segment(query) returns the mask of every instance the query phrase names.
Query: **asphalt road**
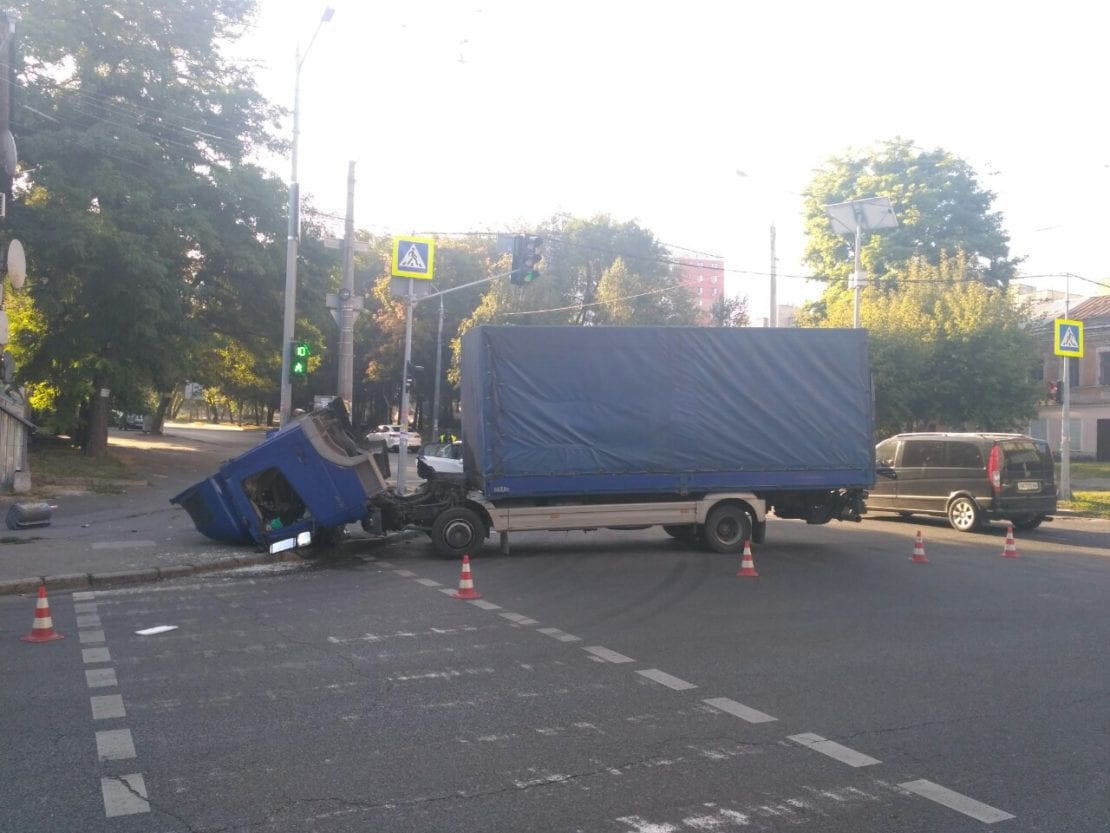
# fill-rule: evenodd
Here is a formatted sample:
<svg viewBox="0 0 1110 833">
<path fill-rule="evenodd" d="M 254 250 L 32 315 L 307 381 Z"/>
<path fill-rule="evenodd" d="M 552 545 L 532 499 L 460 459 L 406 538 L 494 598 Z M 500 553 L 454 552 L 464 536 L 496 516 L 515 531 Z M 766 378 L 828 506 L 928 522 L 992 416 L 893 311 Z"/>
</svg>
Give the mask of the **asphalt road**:
<svg viewBox="0 0 1110 833">
<path fill-rule="evenodd" d="M 889 520 L 815 527 L 776 521 L 754 556 L 759 578 L 738 578 L 739 559 L 689 549 L 655 531 L 521 535 L 505 557 L 492 544 L 472 563 L 479 601 L 455 600 L 460 566 L 436 559 L 419 536 L 362 557 L 50 598 L 54 625 L 67 639 L 37 646 L 18 641 L 31 625 L 27 599 L 0 597 L 0 662 L 3 668 L 0 829 L 24 831 L 610 831 L 614 833 L 765 831 L 948 833 L 985 830 L 1105 833 L 1110 815 L 1106 735 L 1110 722 L 1110 562 L 1104 523 L 1056 523 L 1017 540 L 1017 559 L 1001 558 L 1005 529 L 961 536 L 938 522 Z M 928 564 L 910 562 L 916 530 L 922 529 Z M 177 629 L 143 637 L 135 632 L 159 624 Z"/>
</svg>

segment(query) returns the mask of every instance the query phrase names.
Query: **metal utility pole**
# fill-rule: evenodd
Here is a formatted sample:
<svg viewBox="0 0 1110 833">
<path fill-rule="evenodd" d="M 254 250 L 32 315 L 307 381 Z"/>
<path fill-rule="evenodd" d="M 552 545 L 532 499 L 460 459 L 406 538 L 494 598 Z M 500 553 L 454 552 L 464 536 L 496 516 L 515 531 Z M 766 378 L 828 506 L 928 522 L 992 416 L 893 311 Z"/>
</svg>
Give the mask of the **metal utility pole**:
<svg viewBox="0 0 1110 833">
<path fill-rule="evenodd" d="M 344 254 L 341 285 L 339 296 L 340 308 L 337 394 L 345 404 L 348 414 L 352 414 L 353 392 L 353 331 L 355 316 L 353 291 L 354 220 L 353 216 L 355 187 L 355 161 L 349 162 Z"/>
<path fill-rule="evenodd" d="M 1070 357 L 1062 355 L 1061 360 L 1063 367 L 1061 377 L 1064 388 L 1063 392 L 1061 418 L 1060 467 L 1059 499 L 1065 501 L 1072 501 L 1070 478 Z M 1070 318 L 1070 276 L 1065 274 L 1065 319 Z"/>
<path fill-rule="evenodd" d="M 770 308 L 769 327 L 778 327 L 778 320 L 776 290 L 776 227 L 772 224 L 770 228 Z"/>
<path fill-rule="evenodd" d="M 296 300 L 297 266 L 300 223 L 299 212 L 298 153 L 300 102 L 300 75 L 303 64 L 321 26 L 332 18 L 335 10 L 330 6 L 325 9 L 303 55 L 298 44 L 296 52 L 293 121 L 293 139 L 291 153 L 291 177 L 289 189 L 285 289 L 282 343 L 282 360 L 279 419 L 281 427 L 288 425 L 292 410 L 292 391 L 290 373 L 291 358 L 290 351 L 294 337 Z"/>
<path fill-rule="evenodd" d="M 442 294 L 439 298 L 439 308 L 436 350 L 435 375 L 433 403 L 433 441 L 438 441 L 439 435 L 440 383 L 441 375 L 442 341 L 444 318 L 444 304 Z"/>
</svg>

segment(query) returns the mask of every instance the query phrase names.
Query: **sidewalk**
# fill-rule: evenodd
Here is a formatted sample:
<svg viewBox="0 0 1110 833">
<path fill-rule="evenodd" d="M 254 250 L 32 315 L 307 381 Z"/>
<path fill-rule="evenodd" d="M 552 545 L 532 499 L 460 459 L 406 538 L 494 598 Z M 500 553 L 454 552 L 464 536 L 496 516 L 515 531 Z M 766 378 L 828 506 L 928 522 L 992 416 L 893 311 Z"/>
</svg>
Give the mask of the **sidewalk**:
<svg viewBox="0 0 1110 833">
<path fill-rule="evenodd" d="M 194 483 L 216 472 L 221 463 L 246 451 L 265 438 L 262 431 L 168 423 L 162 436 L 110 430 L 109 443 L 112 453 L 128 463 L 136 479 L 96 483 L 55 477 L 48 485 L 31 470 L 32 488 L 48 497 L 0 496 L 0 510 L 6 518 L 12 504 L 49 504 L 49 525 L 16 530 L 0 529 L 0 594 L 33 593 L 44 582 L 48 590 L 92 588 L 173 578 L 196 573 L 280 561 L 301 561 L 292 551 L 275 556 L 246 547 L 221 544 L 199 534 L 185 511 L 171 504 L 169 499 Z"/>
</svg>

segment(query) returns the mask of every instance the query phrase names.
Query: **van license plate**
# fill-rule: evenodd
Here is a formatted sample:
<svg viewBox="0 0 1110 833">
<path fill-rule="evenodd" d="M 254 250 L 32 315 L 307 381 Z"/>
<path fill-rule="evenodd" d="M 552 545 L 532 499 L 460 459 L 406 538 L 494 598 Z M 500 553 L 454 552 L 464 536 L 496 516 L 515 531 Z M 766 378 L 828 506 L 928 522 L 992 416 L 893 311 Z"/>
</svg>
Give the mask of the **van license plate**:
<svg viewBox="0 0 1110 833">
<path fill-rule="evenodd" d="M 1035 481 L 1019 481 L 1017 485 L 1018 491 L 1027 492 L 1039 491 L 1041 487 L 1040 483 Z"/>
</svg>

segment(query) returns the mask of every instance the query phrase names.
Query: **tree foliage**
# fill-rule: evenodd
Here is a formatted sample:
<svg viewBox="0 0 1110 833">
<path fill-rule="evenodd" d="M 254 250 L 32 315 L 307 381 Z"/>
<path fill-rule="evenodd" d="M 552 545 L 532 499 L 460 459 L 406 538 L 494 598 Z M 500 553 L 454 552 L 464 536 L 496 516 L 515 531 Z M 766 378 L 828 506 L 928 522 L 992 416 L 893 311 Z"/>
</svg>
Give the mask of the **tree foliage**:
<svg viewBox="0 0 1110 833">
<path fill-rule="evenodd" d="M 1008 234 L 1003 230 L 1001 213 L 993 210 L 994 194 L 982 188 L 971 165 L 942 149 L 923 151 L 908 141 L 895 138 L 866 152 L 831 158 L 813 177 L 805 202 L 807 244 L 803 258 L 819 274 L 831 280 L 826 300 L 833 301 L 846 290 L 846 282 L 853 268 L 852 239 L 833 232 L 825 208 L 829 204 L 878 196 L 890 198 L 899 226 L 863 235 L 860 255 L 861 265 L 870 278 L 882 284 L 915 259 L 937 267 L 944 258 L 963 253 L 962 263 L 967 272 L 962 277 L 1002 288 L 1008 285 L 1020 260 L 1010 258 Z"/>
<path fill-rule="evenodd" d="M 963 257 L 943 258 L 938 266 L 916 259 L 896 276 L 896 292 L 870 286 L 862 292 L 861 325 L 870 331 L 871 364 L 875 389 L 876 425 L 880 437 L 906 430 L 941 429 L 962 430 L 1020 430 L 1034 416 L 1042 387 L 1029 374 L 1041 357 L 1028 306 L 1018 302 L 1011 291 L 966 279 L 967 267 Z M 851 327 L 853 316 L 853 299 L 843 295 L 830 301 L 825 318 L 816 324 L 829 327 Z"/>
<path fill-rule="evenodd" d="M 280 319 L 280 249 L 272 244 L 283 237 L 282 183 L 246 162 L 251 153 L 273 145 L 268 129 L 279 114 L 259 96 L 248 73 L 223 59 L 218 44 L 236 38 L 254 10 L 253 0 L 119 0 L 111 4 L 90 4 L 81 0 L 38 0 L 14 4 L 23 12 L 17 45 L 13 129 L 18 137 L 24 174 L 17 180 L 9 225 L 27 248 L 36 326 L 19 332 L 25 382 L 58 392 L 53 407 L 86 398 L 90 422 L 86 451 L 97 453 L 104 450 L 107 402 L 100 390 L 148 388 L 164 392 L 185 379 L 186 365 L 208 333 L 221 332 L 252 348 L 275 341 L 265 324 Z"/>
</svg>

